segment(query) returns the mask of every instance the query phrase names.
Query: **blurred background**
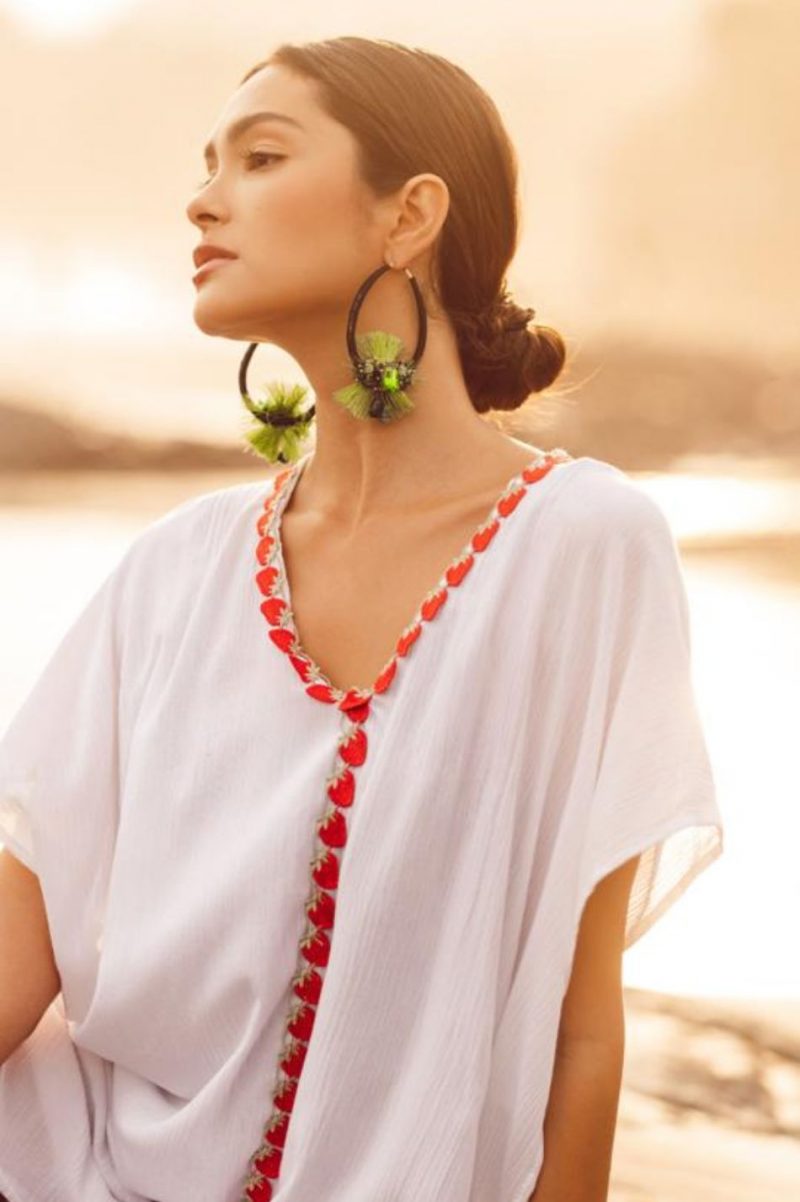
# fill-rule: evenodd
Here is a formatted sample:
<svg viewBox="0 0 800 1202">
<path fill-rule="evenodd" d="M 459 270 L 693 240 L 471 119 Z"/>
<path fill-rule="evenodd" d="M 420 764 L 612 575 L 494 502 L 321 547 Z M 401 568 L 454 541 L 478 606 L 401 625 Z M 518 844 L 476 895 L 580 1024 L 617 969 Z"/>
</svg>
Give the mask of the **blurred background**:
<svg viewBox="0 0 800 1202">
<path fill-rule="evenodd" d="M 494 96 L 517 148 L 521 169 L 522 239 L 508 280 L 517 299 L 562 333 L 569 346 L 568 366 L 555 386 L 503 423 L 513 436 L 613 462 L 628 472 L 662 504 L 678 540 L 691 607 L 694 674 L 726 826 L 725 852 L 624 959 L 628 1028 L 625 1075 L 612 1179 L 612 1202 L 795 1200 L 800 1188 L 800 871 L 800 769 L 796 749 L 800 696 L 800 154 L 800 4 L 795 0 L 566 0 L 482 7 L 405 1 L 402 17 L 364 0 L 278 8 L 247 0 L 202 7 L 178 0 L 0 0 L 0 92 L 3 102 L 4 185 L 0 194 L 0 536 L 3 545 L 1 727 L 10 719 L 64 631 L 138 530 L 184 498 L 239 480 L 269 478 L 270 468 L 243 448 L 237 373 L 244 345 L 203 335 L 193 324 L 192 249 L 198 238 L 184 211 L 203 170 L 201 149 L 220 109 L 247 69 L 280 43 L 355 33 L 407 42 L 455 58 Z M 250 369 L 250 379 L 304 379 L 292 359 L 265 344 Z"/>
</svg>

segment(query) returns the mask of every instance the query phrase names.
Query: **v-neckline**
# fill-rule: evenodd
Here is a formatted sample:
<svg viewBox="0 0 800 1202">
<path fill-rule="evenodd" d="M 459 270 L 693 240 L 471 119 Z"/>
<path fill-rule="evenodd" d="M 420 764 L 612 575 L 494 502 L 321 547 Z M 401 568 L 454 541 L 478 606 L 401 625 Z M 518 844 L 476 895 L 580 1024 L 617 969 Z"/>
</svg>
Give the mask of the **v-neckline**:
<svg viewBox="0 0 800 1202">
<path fill-rule="evenodd" d="M 545 476 L 557 464 L 574 460 L 564 448 L 557 448 L 536 454 L 505 483 L 484 519 L 480 522 L 459 552 L 448 564 L 435 585 L 420 601 L 411 620 L 400 633 L 393 650 L 370 687 L 337 687 L 304 648 L 296 626 L 282 545 L 282 515 L 313 451 L 279 471 L 273 479 L 257 523 L 258 538 L 256 556 L 260 569 L 256 574 L 256 583 L 263 597 L 260 608 L 270 627 L 268 633 L 272 641 L 287 655 L 310 696 L 346 711 L 363 706 L 374 694 L 386 691 L 395 675 L 399 659 L 404 658 L 425 627 L 442 608 L 452 588 L 459 586 L 474 564 L 476 555 L 482 553 L 490 544 L 500 527 L 527 493 L 529 486 Z"/>
</svg>

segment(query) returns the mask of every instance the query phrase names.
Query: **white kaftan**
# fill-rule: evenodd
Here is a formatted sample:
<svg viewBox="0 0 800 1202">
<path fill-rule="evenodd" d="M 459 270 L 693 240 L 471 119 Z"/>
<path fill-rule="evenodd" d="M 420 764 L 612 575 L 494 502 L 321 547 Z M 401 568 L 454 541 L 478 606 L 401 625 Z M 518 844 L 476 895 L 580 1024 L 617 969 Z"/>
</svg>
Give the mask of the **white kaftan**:
<svg viewBox="0 0 800 1202">
<path fill-rule="evenodd" d="M 343 709 L 292 637 L 278 519 L 308 456 L 269 478 L 209 491 L 173 508 L 139 534 L 68 630 L 0 742 L 0 839 L 40 877 L 62 989 L 34 1032 L 0 1068 L 0 1191 L 16 1202 L 240 1202 L 245 1184 L 278 1202 L 527 1202 L 537 1180 L 558 1023 L 583 906 L 598 879 L 642 852 L 628 907 L 626 947 L 638 939 L 722 849 L 722 825 L 691 678 L 689 614 L 676 543 L 663 512 L 624 472 L 605 461 L 555 450 L 548 471 L 510 481 L 496 507 L 404 632 L 403 649 L 361 708 Z M 279 1174 L 261 1178 L 252 1163 L 269 1127 L 281 1148 Z M 314 1009 L 291 989 L 305 969 L 304 982 L 323 986 Z M 287 1051 L 294 1072 L 277 1069 Z"/>
</svg>

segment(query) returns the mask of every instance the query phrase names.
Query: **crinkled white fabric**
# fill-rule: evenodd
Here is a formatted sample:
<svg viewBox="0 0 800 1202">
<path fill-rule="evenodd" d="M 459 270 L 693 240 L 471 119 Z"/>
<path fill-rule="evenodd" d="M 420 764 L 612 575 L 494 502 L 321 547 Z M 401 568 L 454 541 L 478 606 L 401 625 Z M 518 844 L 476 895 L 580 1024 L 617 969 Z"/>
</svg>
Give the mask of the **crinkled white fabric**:
<svg viewBox="0 0 800 1202">
<path fill-rule="evenodd" d="M 556 465 L 525 497 L 403 660 L 387 693 L 374 696 L 342 861 L 330 960 L 289 1127 L 275 1200 L 285 1202 L 527 1202 L 538 1178 L 558 1023 L 583 905 L 599 878 L 642 852 L 627 915 L 626 946 L 638 939 L 722 849 L 722 823 L 692 685 L 687 601 L 675 541 L 662 510 L 634 481 L 606 461 L 582 457 Z M 0 743 L 0 839 L 40 877 L 63 990 L 37 1028 L 0 1069 L 0 1189 L 14 1202 L 235 1202 L 268 1115 L 309 894 L 316 821 L 326 808 L 325 779 L 334 766 L 342 713 L 308 696 L 288 657 L 269 640 L 255 579 L 256 521 L 271 480 L 210 491 L 175 507 L 140 533 L 64 636 Z"/>
</svg>

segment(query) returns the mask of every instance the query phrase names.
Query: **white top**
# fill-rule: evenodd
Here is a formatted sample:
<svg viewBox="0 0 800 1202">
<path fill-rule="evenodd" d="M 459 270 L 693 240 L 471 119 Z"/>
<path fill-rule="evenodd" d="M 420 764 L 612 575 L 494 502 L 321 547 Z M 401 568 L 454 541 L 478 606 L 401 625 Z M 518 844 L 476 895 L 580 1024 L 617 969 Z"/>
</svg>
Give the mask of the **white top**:
<svg viewBox="0 0 800 1202">
<path fill-rule="evenodd" d="M 689 613 L 675 541 L 661 508 L 619 468 L 589 456 L 572 459 L 557 448 L 548 471 L 513 477 L 492 513 L 405 630 L 404 647 L 372 693 L 325 696 L 324 679 L 285 635 L 292 630 L 278 520 L 307 457 L 262 481 L 217 489 L 176 506 L 140 533 L 66 633 L 0 743 L 0 839 L 40 877 L 62 989 L 35 1031 L 0 1068 L 0 1189 L 14 1202 L 237 1202 L 245 1196 L 291 1202 L 527 1202 L 538 1177 L 558 1023 L 583 905 L 598 879 L 642 851 L 627 916 L 626 947 L 638 939 L 722 850 L 722 826 L 691 679 Z M 251 1172 L 267 1128 L 283 1146 L 278 1175 Z M 316 1005 L 292 992 L 297 980 L 317 994 Z"/>
</svg>

